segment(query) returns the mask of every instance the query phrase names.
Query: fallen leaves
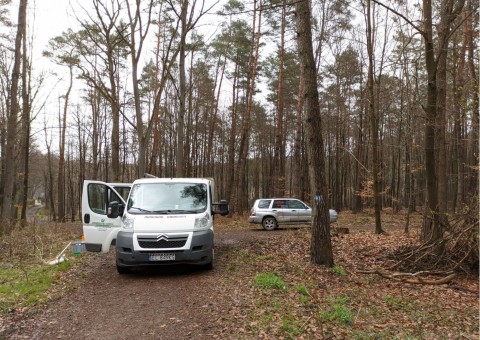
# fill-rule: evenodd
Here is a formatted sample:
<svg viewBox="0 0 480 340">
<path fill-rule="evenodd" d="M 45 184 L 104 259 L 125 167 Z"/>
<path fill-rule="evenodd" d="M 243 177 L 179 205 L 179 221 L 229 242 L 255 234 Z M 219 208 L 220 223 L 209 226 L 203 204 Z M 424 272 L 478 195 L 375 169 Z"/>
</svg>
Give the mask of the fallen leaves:
<svg viewBox="0 0 480 340">
<path fill-rule="evenodd" d="M 242 339 L 259 338 L 309 339 L 316 338 L 330 339 L 345 338 L 408 338 L 431 339 L 444 337 L 449 334 L 454 336 L 446 338 L 478 338 L 478 277 L 445 275 L 442 279 L 412 273 L 405 275 L 393 272 L 387 273 L 396 279 L 419 280 L 442 285 L 420 285 L 413 282 L 402 282 L 378 275 L 364 275 L 361 271 L 374 271 L 378 268 L 388 268 L 393 262 L 391 254 L 400 247 L 409 247 L 418 243 L 419 235 L 419 225 L 412 225 L 408 234 L 403 233 L 403 222 L 399 216 L 388 216 L 395 223 L 385 226 L 387 233 L 379 235 L 373 233 L 373 224 L 370 231 L 365 223 L 359 224 L 344 220 L 342 214 L 340 222 L 350 229 L 350 233 L 332 238 L 336 270 L 310 264 L 309 250 L 311 233 L 309 228 L 283 228 L 274 232 L 252 231 L 252 226 L 235 221 L 235 227 L 244 232 L 244 240 L 226 245 L 229 250 L 228 263 L 222 265 L 236 267 L 225 280 L 224 287 L 233 287 L 230 291 L 231 301 L 237 301 L 240 295 L 242 304 L 233 304 L 229 311 L 229 317 L 221 321 L 231 325 L 225 331 L 226 337 Z M 252 284 L 259 273 L 274 273 L 283 280 L 288 289 L 267 291 Z M 296 287 L 304 287 L 309 292 L 307 297 Z M 238 333 L 232 332 L 236 328 Z"/>
</svg>

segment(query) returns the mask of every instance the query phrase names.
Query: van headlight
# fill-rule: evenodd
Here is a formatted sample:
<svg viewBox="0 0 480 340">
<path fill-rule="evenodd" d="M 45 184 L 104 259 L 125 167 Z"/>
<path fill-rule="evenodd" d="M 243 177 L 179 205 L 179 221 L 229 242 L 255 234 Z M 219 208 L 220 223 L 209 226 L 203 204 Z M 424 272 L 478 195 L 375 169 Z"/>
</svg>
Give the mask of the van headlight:
<svg viewBox="0 0 480 340">
<path fill-rule="evenodd" d="M 122 228 L 126 230 L 127 231 L 132 231 L 133 233 L 134 223 L 134 219 L 130 217 L 126 216 L 128 215 L 126 213 L 122 218 Z"/>
<path fill-rule="evenodd" d="M 209 214 L 205 214 L 205 215 L 201 217 L 197 217 L 195 220 L 194 229 L 204 229 L 209 227 L 210 216 Z"/>
</svg>

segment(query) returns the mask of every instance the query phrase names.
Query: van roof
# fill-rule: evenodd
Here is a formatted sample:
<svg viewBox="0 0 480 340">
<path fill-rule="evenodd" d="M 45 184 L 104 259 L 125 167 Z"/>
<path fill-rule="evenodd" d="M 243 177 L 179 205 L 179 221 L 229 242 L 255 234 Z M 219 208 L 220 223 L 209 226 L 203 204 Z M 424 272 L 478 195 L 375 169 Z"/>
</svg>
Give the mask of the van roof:
<svg viewBox="0 0 480 340">
<path fill-rule="evenodd" d="M 207 184 L 211 183 L 214 179 L 204 178 L 142 178 L 134 181 L 134 184 L 139 183 L 203 183 Z"/>
</svg>

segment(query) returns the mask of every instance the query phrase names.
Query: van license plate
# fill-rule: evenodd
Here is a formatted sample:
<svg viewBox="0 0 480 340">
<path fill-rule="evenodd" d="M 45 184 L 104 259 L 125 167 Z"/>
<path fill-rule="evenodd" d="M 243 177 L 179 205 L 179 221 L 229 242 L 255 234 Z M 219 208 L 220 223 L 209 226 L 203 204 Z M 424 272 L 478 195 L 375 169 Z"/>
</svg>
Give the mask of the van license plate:
<svg viewBox="0 0 480 340">
<path fill-rule="evenodd" d="M 155 254 L 149 255 L 149 261 L 174 261 L 175 259 L 175 254 L 173 253 L 165 253 L 161 254 Z"/>
</svg>

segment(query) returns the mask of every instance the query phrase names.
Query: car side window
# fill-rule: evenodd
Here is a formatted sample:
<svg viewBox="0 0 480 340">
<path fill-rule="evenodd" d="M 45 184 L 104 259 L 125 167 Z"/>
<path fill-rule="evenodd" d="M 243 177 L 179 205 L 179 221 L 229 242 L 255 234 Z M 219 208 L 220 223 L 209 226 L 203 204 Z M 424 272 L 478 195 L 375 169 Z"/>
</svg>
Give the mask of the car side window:
<svg viewBox="0 0 480 340">
<path fill-rule="evenodd" d="M 258 204 L 258 208 L 263 209 L 268 209 L 270 205 L 271 200 L 260 200 Z"/>
<path fill-rule="evenodd" d="M 306 209 L 306 207 L 302 202 L 295 200 L 290 200 L 292 201 L 288 201 L 288 208 L 295 209 Z"/>
<path fill-rule="evenodd" d="M 287 208 L 286 203 L 285 205 L 285 201 L 281 200 L 275 200 L 273 203 L 272 208 Z"/>
</svg>

